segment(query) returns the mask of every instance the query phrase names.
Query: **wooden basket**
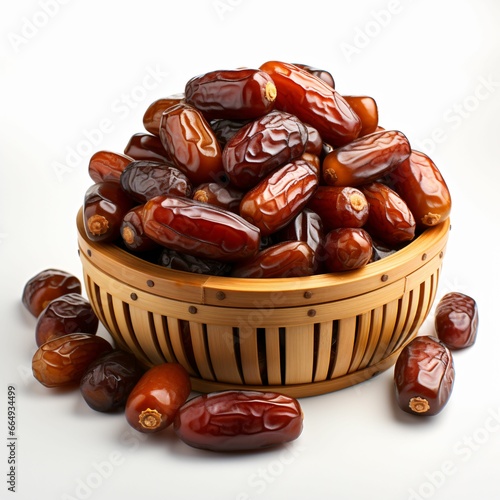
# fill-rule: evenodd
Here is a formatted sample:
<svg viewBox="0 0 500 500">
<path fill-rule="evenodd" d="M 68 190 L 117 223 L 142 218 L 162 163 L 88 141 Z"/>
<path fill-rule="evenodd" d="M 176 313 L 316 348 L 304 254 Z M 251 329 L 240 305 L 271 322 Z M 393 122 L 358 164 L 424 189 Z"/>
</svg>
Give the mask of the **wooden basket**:
<svg viewBox="0 0 500 500">
<path fill-rule="evenodd" d="M 86 237 L 80 209 L 77 220 L 79 248 L 87 294 L 98 317 L 120 347 L 131 351 L 147 366 L 167 362 L 179 362 L 189 371 L 194 391 L 207 392 L 228 389 L 250 389 L 278 391 L 296 397 L 310 396 L 334 391 L 366 380 L 394 364 L 400 351 L 417 333 L 434 301 L 449 230 L 449 221 L 427 230 L 406 247 L 392 255 L 356 271 L 299 278 L 269 279 L 246 279 L 209 276 L 170 270 L 138 258 L 114 245 L 93 243 Z"/>
</svg>

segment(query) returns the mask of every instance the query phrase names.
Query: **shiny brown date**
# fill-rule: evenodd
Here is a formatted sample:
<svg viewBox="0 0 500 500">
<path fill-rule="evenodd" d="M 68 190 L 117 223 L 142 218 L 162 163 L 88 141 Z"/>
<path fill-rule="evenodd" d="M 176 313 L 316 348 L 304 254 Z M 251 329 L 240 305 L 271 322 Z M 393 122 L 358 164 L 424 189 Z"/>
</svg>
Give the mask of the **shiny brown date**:
<svg viewBox="0 0 500 500">
<path fill-rule="evenodd" d="M 144 203 L 155 196 L 171 194 L 172 195 L 190 197 L 192 190 L 192 186 L 190 181 L 186 175 L 170 162 L 166 163 L 162 162 L 141 160 L 143 161 L 133 161 L 125 168 L 120 178 L 120 183 L 123 190 L 133 199 L 138 203 Z"/>
<path fill-rule="evenodd" d="M 226 261 L 235 261 L 251 257 L 258 251 L 260 244 L 260 233 L 258 228 L 248 222 L 237 214 L 214 206 L 188 199 L 169 196 L 160 196 L 150 200 L 145 204 L 143 214 L 143 221 L 145 233 L 153 240 L 166 247 L 200 257 Z"/>
<path fill-rule="evenodd" d="M 217 139 L 222 150 L 230 139 L 244 126 L 248 124 L 252 120 L 236 120 L 220 119 L 210 120 L 210 125 L 217 138 Z"/>
<path fill-rule="evenodd" d="M 164 147 L 159 137 L 154 135 L 143 133 L 136 133 L 131 137 L 124 150 L 124 154 L 130 156 L 135 160 L 156 161 L 162 162 L 170 160 L 170 156 Z"/>
<path fill-rule="evenodd" d="M 361 190 L 365 196 L 369 204 L 369 215 L 365 227 L 373 237 L 391 246 L 395 246 L 409 242 L 415 237 L 416 223 L 412 213 L 402 198 L 393 190 L 385 184 L 378 182 L 374 182 L 361 187 Z"/>
<path fill-rule="evenodd" d="M 324 141 L 333 146 L 338 147 L 347 144 L 357 138 L 360 132 L 362 124 L 359 118 L 341 95 L 328 84 L 318 77 L 295 65 L 279 61 L 268 61 L 259 67 L 271 76 L 277 88 L 277 94 L 275 108 L 288 112 L 298 117 L 303 123 L 307 123 L 316 128 Z"/>
<path fill-rule="evenodd" d="M 219 276 L 224 276 L 229 275 L 232 266 L 229 263 L 216 260 L 198 257 L 181 252 L 176 251 L 168 248 L 163 248 L 158 259 L 157 263 L 162 266 L 170 269 L 199 274 Z"/>
<path fill-rule="evenodd" d="M 152 240 L 145 234 L 143 225 L 142 214 L 145 205 L 140 205 L 133 208 L 124 216 L 120 229 L 120 232 L 124 245 L 133 252 L 145 252 L 157 248 L 158 244 Z"/>
<path fill-rule="evenodd" d="M 373 249 L 372 244 L 372 240 L 368 232 L 361 228 L 339 228 L 326 233 L 324 244 L 324 263 L 325 267 L 328 272 L 339 272 L 352 270 L 361 268 L 368 264 L 371 260 Z"/>
<path fill-rule="evenodd" d="M 437 306 L 435 312 L 435 328 L 437 337 L 450 349 L 460 349 L 472 346 L 476 340 L 478 325 L 478 309 L 476 301 L 471 297 L 465 294 L 457 292 L 449 292 L 442 297 Z"/>
<path fill-rule="evenodd" d="M 434 162 L 426 154 L 413 150 L 410 157 L 389 174 L 389 179 L 395 189 L 406 202 L 413 214 L 419 227 L 423 228 L 436 225 L 449 217 L 452 204 L 450 192 L 444 179 Z"/>
<path fill-rule="evenodd" d="M 358 189 L 353 187 L 319 186 L 315 193 L 308 202 L 307 207 L 317 213 L 321 218 L 326 231 L 342 227 L 361 227 L 367 222 L 369 211 L 369 205 L 364 194 Z"/>
<path fill-rule="evenodd" d="M 235 213 L 239 213 L 239 205 L 244 194 L 243 190 L 239 190 L 230 186 L 226 186 L 216 183 L 205 183 L 198 186 L 193 190 L 193 200 L 210 204 L 220 207 Z"/>
<path fill-rule="evenodd" d="M 185 101 L 200 110 L 206 118 L 210 120 L 215 118 L 236 119 L 240 120 L 257 118 L 269 112 L 273 109 L 276 96 L 276 87 L 268 74 L 258 69 L 244 68 L 240 69 L 212 71 L 192 78 L 185 85 Z"/>
<path fill-rule="evenodd" d="M 403 348 L 397 360 L 394 370 L 394 376 L 396 399 L 399 406 L 403 411 L 413 414 L 425 416 L 435 415 L 442 410 L 450 398 L 454 383 L 455 372 L 452 355 L 448 348 L 436 338 L 431 336 L 420 336 L 415 338 Z"/>
<path fill-rule="evenodd" d="M 248 124 L 238 131 L 227 143 L 223 151 L 222 158 L 224 169 L 231 183 L 238 188 L 249 188 L 254 186 L 266 175 L 280 166 L 302 155 L 308 139 L 307 127 L 294 116 L 281 111 L 272 111 L 263 117 Z"/>
<path fill-rule="evenodd" d="M 33 316 L 38 317 L 43 310 L 48 306 L 51 301 L 66 294 L 73 293 L 81 294 L 82 288 L 80 280 L 75 276 L 65 271 L 57 269 L 47 269 L 38 273 L 27 281 L 23 289 L 22 296 L 22 303 Z"/>
<path fill-rule="evenodd" d="M 33 375 L 39 382 L 47 387 L 57 387 L 78 384 L 87 367 L 97 358 L 113 349 L 110 343 L 105 339 L 96 335 L 80 333 L 73 333 L 61 337 L 55 338 L 41 345 L 34 354 L 32 362 Z"/>
<path fill-rule="evenodd" d="M 378 109 L 376 101 L 371 96 L 349 96 L 343 95 L 344 98 L 360 119 L 362 123 L 362 127 L 359 136 L 360 137 L 376 132 L 378 125 Z"/>
<path fill-rule="evenodd" d="M 307 64 L 297 63 L 292 63 L 296 66 L 307 71 L 308 72 L 319 78 L 329 85 L 333 88 L 335 88 L 335 83 L 334 79 L 332 75 L 329 71 L 311 66 Z"/>
<path fill-rule="evenodd" d="M 163 113 L 160 126 L 160 138 L 162 143 L 173 161 L 180 170 L 184 172 L 193 184 L 198 184 L 216 181 L 223 176 L 222 153 L 217 139 L 209 124 L 200 111 L 192 106 L 181 103 L 168 109 Z"/>
<path fill-rule="evenodd" d="M 183 442 L 192 447 L 216 451 L 240 451 L 264 448 L 292 441 L 299 437 L 303 428 L 303 413 L 299 403 L 295 398 L 272 392 L 243 391 L 229 390 L 228 391 L 206 394 L 193 398 L 181 407 L 174 420 L 174 431 Z"/>
<path fill-rule="evenodd" d="M 96 334 L 99 325 L 99 321 L 90 304 L 80 293 L 70 293 L 62 296 L 51 301 L 38 317 L 35 329 L 35 336 L 37 347 L 54 338 L 77 332 L 84 333 Z"/>
<path fill-rule="evenodd" d="M 119 183 L 109 181 L 94 184 L 88 188 L 84 196 L 83 213 L 83 217 L 84 227 L 88 238 L 93 241 L 100 242 L 112 242 L 116 240 L 120 237 L 120 229 L 123 218 L 128 211 L 133 207 L 134 203 L 132 199 L 126 194 Z"/>
<path fill-rule="evenodd" d="M 334 150 L 325 157 L 322 164 L 322 176 L 325 183 L 329 185 L 344 186 L 350 186 L 354 187 L 377 180 L 395 168 L 403 161 L 409 157 L 411 151 L 409 142 L 405 135 L 398 131 L 381 131 L 359 138 L 344 146 Z"/>
<path fill-rule="evenodd" d="M 240 205 L 240 215 L 245 219 L 260 229 L 261 235 L 266 236 L 271 234 L 287 225 L 305 206 L 310 198 L 314 193 L 318 184 L 318 177 L 307 161 L 299 159 L 286 164 L 271 173 L 245 194 Z"/>
<path fill-rule="evenodd" d="M 92 155 L 88 166 L 89 175 L 96 184 L 105 181 L 110 181 L 119 182 L 121 174 L 127 165 L 134 160 L 133 158 L 124 154 L 121 154 L 109 151 L 98 151 Z"/>
<path fill-rule="evenodd" d="M 313 274 L 315 269 L 315 253 L 307 243 L 300 241 L 287 241 L 273 245 L 262 250 L 252 258 L 240 264 L 234 266 L 230 276 L 244 278 L 287 278 L 294 277 L 309 276 Z"/>
<path fill-rule="evenodd" d="M 143 119 L 143 124 L 145 129 L 152 134 L 159 137 L 160 125 L 162 114 L 169 108 L 177 104 L 184 102 L 184 96 L 183 92 L 178 94 L 174 94 L 165 98 L 158 99 L 149 105 L 144 114 Z"/>
<path fill-rule="evenodd" d="M 188 372 L 183 366 L 177 363 L 164 363 L 152 367 L 145 372 L 131 391 L 126 401 L 125 414 L 127 421 L 134 429 L 146 433 L 156 433 L 171 425 L 179 409 L 186 401 L 191 391 L 191 384 Z"/>
<path fill-rule="evenodd" d="M 117 349 L 99 357 L 88 366 L 80 381 L 80 391 L 83 398 L 90 408 L 96 411 L 105 412 L 109 412 L 123 408 L 131 391 L 145 371 L 133 354 Z"/>
</svg>

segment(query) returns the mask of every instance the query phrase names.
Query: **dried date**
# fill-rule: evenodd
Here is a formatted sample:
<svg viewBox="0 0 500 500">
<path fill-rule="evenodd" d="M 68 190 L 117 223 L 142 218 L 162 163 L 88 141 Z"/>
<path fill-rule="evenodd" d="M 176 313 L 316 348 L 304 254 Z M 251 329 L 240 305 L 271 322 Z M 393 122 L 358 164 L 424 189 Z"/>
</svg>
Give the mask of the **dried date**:
<svg viewBox="0 0 500 500">
<path fill-rule="evenodd" d="M 360 137 L 376 132 L 378 125 L 378 107 L 376 102 L 371 96 L 349 96 L 343 95 L 344 98 L 360 119 L 362 123 L 362 127 L 359 136 Z"/>
<path fill-rule="evenodd" d="M 358 269 L 363 267 L 369 263 L 372 257 L 373 248 L 370 234 L 362 228 L 340 228 L 329 231 L 325 237 L 324 248 L 325 269 L 329 272 L 337 272 L 348 271 Z"/>
<path fill-rule="evenodd" d="M 193 191 L 193 200 L 209 204 L 220 207 L 235 213 L 239 213 L 239 207 L 241 200 L 244 195 L 243 191 L 230 186 L 226 186 L 213 182 L 211 183 L 205 183 L 196 187 Z"/>
<path fill-rule="evenodd" d="M 121 174 L 128 164 L 134 160 L 133 158 L 124 154 L 115 153 L 110 151 L 98 151 L 92 155 L 88 166 L 89 175 L 96 184 L 105 181 L 110 181 L 119 182 Z"/>
<path fill-rule="evenodd" d="M 435 312 L 435 328 L 437 337 L 450 349 L 460 349 L 472 346 L 476 340 L 479 319 L 477 303 L 473 298 L 465 294 L 457 292 L 449 292 L 442 297 L 437 306 Z"/>
<path fill-rule="evenodd" d="M 157 264 L 170 269 L 199 274 L 219 276 L 225 276 L 229 274 L 232 266 L 228 263 L 216 260 L 198 257 L 166 248 L 161 251 Z"/>
<path fill-rule="evenodd" d="M 259 449 L 281 444 L 295 440 L 300 436 L 303 428 L 303 414 L 300 404 L 295 398 L 272 392 L 242 391 L 230 390 L 222 392 L 200 395 L 190 400 L 181 407 L 174 420 L 174 431 L 183 442 L 192 447 L 215 451 L 239 451 Z"/>
<path fill-rule="evenodd" d="M 292 63 L 296 66 L 307 71 L 308 72 L 319 78 L 329 85 L 333 88 L 335 88 L 335 83 L 334 79 L 332 75 L 329 71 L 305 64 L 299 63 Z"/>
<path fill-rule="evenodd" d="M 146 235 L 144 230 L 142 216 L 144 205 L 140 205 L 133 208 L 124 216 L 120 229 L 120 232 L 124 245 L 133 252 L 147 252 L 158 247 L 158 244 L 152 240 Z"/>
<path fill-rule="evenodd" d="M 47 269 L 38 273 L 27 281 L 23 289 L 22 296 L 22 303 L 33 316 L 38 317 L 43 310 L 48 306 L 51 301 L 66 294 L 73 293 L 81 294 L 82 288 L 80 280 L 75 276 L 68 272 L 57 269 Z"/>
<path fill-rule="evenodd" d="M 164 147 L 159 137 L 157 136 L 145 133 L 136 133 L 131 137 L 124 150 L 124 154 L 129 156 L 136 160 L 153 161 L 164 162 L 170 160 L 170 156 Z"/>
<path fill-rule="evenodd" d="M 159 137 L 160 131 L 160 125 L 162 114 L 169 108 L 177 104 L 184 102 L 184 96 L 183 92 L 178 94 L 174 94 L 165 98 L 158 99 L 149 105 L 144 114 L 143 119 L 143 124 L 145 129 L 152 134 Z"/>
<path fill-rule="evenodd" d="M 420 336 L 415 338 L 403 348 L 395 364 L 394 375 L 395 390 L 397 403 L 402 410 L 409 413 L 425 416 L 435 415 L 442 410 L 450 398 L 454 383 L 455 371 L 451 352 L 443 343 L 433 336 Z"/>
<path fill-rule="evenodd" d="M 47 387 L 59 387 L 69 385 L 78 384 L 85 371 L 94 360 L 113 349 L 110 343 L 105 339 L 96 335 L 80 333 L 74 333 L 55 338 L 41 345 L 34 354 L 32 362 L 33 375 L 39 382 Z"/>
</svg>

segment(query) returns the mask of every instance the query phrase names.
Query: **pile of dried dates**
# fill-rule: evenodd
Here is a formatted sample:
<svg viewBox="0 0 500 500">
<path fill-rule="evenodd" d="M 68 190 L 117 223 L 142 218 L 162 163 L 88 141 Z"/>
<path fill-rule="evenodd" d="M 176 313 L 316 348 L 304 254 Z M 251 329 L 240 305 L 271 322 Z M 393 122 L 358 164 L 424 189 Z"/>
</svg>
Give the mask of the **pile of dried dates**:
<svg viewBox="0 0 500 500">
<path fill-rule="evenodd" d="M 412 149 L 407 137 L 398 130 L 384 130 L 379 124 L 377 104 L 371 96 L 341 96 L 330 73 L 307 65 L 268 60 L 257 69 L 245 68 L 213 71 L 190 78 L 182 93 L 156 100 L 144 111 L 143 124 L 146 131 L 132 135 L 123 152 L 97 151 L 89 161 L 89 175 L 94 182 L 85 193 L 83 211 L 85 231 L 90 240 L 117 244 L 149 261 L 174 269 L 212 275 L 253 278 L 295 277 L 356 269 L 401 249 L 424 230 L 447 219 L 451 209 L 451 196 L 440 171 L 428 156 Z"/>
</svg>

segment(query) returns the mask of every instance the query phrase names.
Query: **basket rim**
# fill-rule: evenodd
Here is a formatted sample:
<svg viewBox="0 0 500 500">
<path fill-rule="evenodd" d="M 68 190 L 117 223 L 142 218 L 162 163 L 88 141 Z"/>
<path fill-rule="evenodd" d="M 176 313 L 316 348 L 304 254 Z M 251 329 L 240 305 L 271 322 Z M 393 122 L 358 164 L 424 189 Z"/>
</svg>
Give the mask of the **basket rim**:
<svg viewBox="0 0 500 500">
<path fill-rule="evenodd" d="M 278 307 L 277 302 L 286 300 L 286 305 L 304 305 L 304 302 L 319 303 L 355 296 L 386 286 L 405 277 L 435 258 L 442 259 L 451 227 L 449 218 L 436 226 L 428 228 L 406 246 L 395 253 L 356 270 L 334 273 L 320 274 L 297 278 L 242 278 L 205 275 L 169 269 L 145 260 L 111 243 L 100 243 L 89 240 L 85 230 L 83 220 L 83 206 L 77 213 L 78 246 L 83 266 L 90 265 L 96 266 L 112 278 L 147 292 L 170 298 L 189 302 L 222 306 L 265 307 L 269 306 Z"/>
</svg>

